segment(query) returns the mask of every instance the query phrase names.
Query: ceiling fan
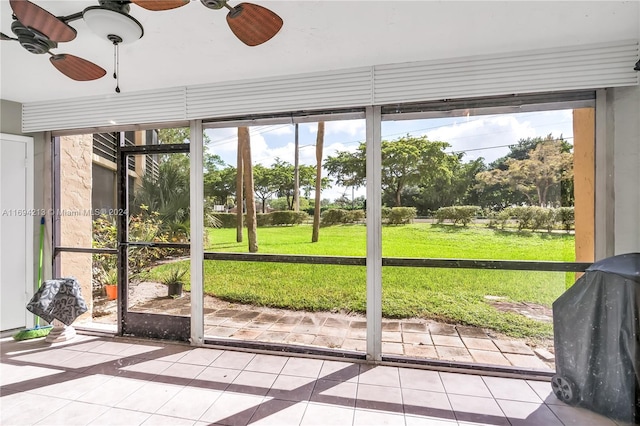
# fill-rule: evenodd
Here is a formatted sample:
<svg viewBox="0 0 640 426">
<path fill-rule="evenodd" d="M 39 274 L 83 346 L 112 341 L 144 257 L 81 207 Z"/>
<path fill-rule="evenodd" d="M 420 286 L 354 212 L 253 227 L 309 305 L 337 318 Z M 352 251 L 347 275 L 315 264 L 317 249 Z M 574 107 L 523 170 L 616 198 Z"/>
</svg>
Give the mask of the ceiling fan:
<svg viewBox="0 0 640 426">
<path fill-rule="evenodd" d="M 191 0 L 99 0 L 99 5 L 87 7 L 82 11 L 71 15 L 58 17 L 28 0 L 10 0 L 14 20 L 10 28 L 16 37 L 11 37 L 0 32 L 0 40 L 10 40 L 17 41 L 28 51 L 35 54 L 49 54 L 51 63 L 62 73 L 73 80 L 86 81 L 98 79 L 105 75 L 106 71 L 94 63 L 70 54 L 54 54 L 49 50 L 57 48 L 59 43 L 72 41 L 77 35 L 76 31 L 69 23 L 83 18 L 89 28 L 115 46 L 115 67 L 114 78 L 117 79 L 118 57 L 118 45 L 135 41 L 142 37 L 144 32 L 142 25 L 129 14 L 131 3 L 151 11 L 163 11 L 185 6 Z M 202 4 L 211 9 L 229 9 L 226 19 L 231 30 L 238 39 L 249 46 L 256 46 L 266 42 L 278 33 L 283 24 L 282 19 L 275 13 L 261 6 L 245 2 L 233 7 L 228 4 L 226 0 L 201 0 Z"/>
</svg>

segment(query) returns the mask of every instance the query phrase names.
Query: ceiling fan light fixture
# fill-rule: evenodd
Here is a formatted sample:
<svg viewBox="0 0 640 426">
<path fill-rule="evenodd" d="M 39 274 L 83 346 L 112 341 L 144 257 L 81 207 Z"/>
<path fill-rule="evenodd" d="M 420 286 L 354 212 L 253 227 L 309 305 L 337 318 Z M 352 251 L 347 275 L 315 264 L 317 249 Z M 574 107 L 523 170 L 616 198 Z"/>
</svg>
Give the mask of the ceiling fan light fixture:
<svg viewBox="0 0 640 426">
<path fill-rule="evenodd" d="M 110 36 L 118 36 L 122 41 L 122 43 L 131 43 L 141 38 L 144 33 L 142 25 L 136 19 L 129 15 L 118 11 L 97 6 L 93 6 L 85 9 L 83 12 L 83 18 L 89 28 L 100 37 L 106 40 L 112 41 Z"/>
</svg>

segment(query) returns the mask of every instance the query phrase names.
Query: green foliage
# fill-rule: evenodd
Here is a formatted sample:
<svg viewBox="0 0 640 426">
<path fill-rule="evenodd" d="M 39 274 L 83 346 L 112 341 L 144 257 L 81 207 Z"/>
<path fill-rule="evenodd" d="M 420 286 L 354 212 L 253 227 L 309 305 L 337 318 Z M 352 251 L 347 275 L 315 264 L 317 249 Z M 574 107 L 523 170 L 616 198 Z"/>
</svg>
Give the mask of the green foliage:
<svg viewBox="0 0 640 426">
<path fill-rule="evenodd" d="M 489 226 L 492 227 L 499 223 L 504 230 L 506 222 L 510 219 L 514 219 L 518 225 L 518 230 L 529 229 L 533 231 L 545 229 L 550 232 L 559 225 L 564 229 L 568 231 L 573 227 L 574 220 L 573 215 L 574 207 L 551 208 L 547 208 L 535 206 L 518 206 L 507 208 L 500 212 L 491 215 Z"/>
<path fill-rule="evenodd" d="M 394 207 L 390 210 L 387 220 L 386 218 L 386 223 L 393 225 L 397 225 L 406 224 L 412 223 L 417 215 L 417 211 L 415 207 Z"/>
<path fill-rule="evenodd" d="M 360 210 L 329 209 L 322 213 L 321 218 L 321 226 L 329 226 L 341 224 L 350 224 L 358 222 L 364 220 L 364 211 Z"/>
<path fill-rule="evenodd" d="M 556 217 L 561 223 L 564 230 L 569 231 L 574 228 L 575 222 L 575 218 L 574 207 L 561 207 L 557 209 L 557 213 Z"/>
<path fill-rule="evenodd" d="M 306 212 L 284 211 L 275 211 L 268 214 L 271 218 L 271 225 L 277 226 L 282 225 L 299 225 L 303 223 L 308 219 L 308 215 Z"/>
<path fill-rule="evenodd" d="M 504 229 L 507 223 L 511 217 L 509 209 L 504 209 L 497 212 L 493 211 L 489 211 L 486 216 L 489 219 L 488 224 L 488 228 L 494 228 L 498 226 L 502 229 Z"/>
<path fill-rule="evenodd" d="M 461 223 L 466 227 L 477 215 L 481 209 L 477 206 L 452 206 L 448 207 L 443 207 L 437 210 L 435 216 L 438 222 L 441 223 L 446 220 L 452 221 L 454 225 Z"/>
<path fill-rule="evenodd" d="M 236 228 L 237 224 L 236 220 L 236 213 L 212 213 L 212 216 L 217 219 L 220 228 Z"/>
<path fill-rule="evenodd" d="M 276 226 L 285 225 L 298 225 L 303 223 L 308 217 L 307 212 L 281 211 L 276 211 L 263 214 L 260 213 L 256 215 L 257 223 L 258 227 Z M 219 222 L 221 228 L 236 228 L 236 213 L 214 213 L 213 215 Z"/>
<path fill-rule="evenodd" d="M 189 270 L 188 265 L 176 264 L 171 266 L 164 271 L 160 277 L 160 282 L 165 285 L 180 284 L 186 284 Z"/>
<path fill-rule="evenodd" d="M 174 237 L 163 228 L 162 224 L 157 213 L 149 214 L 143 213 L 138 215 L 130 216 L 128 225 L 129 231 L 129 241 L 134 242 L 170 242 Z M 143 246 L 129 249 L 129 271 L 131 279 L 139 276 L 156 262 L 169 256 L 181 254 L 181 250 L 177 249 Z M 100 216 L 93 221 L 93 248 L 115 248 L 117 244 L 117 227 L 115 219 L 104 216 Z M 117 268 L 117 259 L 115 255 L 103 254 L 93 254 L 93 269 L 99 279 L 101 278 L 100 274 L 109 274 Z"/>
</svg>

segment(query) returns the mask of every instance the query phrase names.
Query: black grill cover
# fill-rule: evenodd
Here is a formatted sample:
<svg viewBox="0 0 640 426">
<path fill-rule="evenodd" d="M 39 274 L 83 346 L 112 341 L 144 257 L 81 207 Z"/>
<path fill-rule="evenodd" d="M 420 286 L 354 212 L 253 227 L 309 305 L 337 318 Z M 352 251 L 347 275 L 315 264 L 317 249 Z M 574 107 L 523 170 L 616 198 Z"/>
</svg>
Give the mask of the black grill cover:
<svg viewBox="0 0 640 426">
<path fill-rule="evenodd" d="M 640 423 L 640 252 L 611 257 L 594 263 L 577 282 L 553 303 L 553 313 L 556 374 L 573 382 L 577 391 L 575 404 L 610 417 L 633 423 Z"/>
</svg>

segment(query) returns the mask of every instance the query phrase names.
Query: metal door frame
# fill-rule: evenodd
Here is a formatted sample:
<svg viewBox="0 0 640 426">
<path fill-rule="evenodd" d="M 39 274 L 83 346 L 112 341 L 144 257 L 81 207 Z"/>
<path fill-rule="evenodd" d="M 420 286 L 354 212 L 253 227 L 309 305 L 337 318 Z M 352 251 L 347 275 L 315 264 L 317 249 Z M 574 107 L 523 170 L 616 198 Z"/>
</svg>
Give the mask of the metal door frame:
<svg viewBox="0 0 640 426">
<path fill-rule="evenodd" d="M 190 153 L 190 143 L 174 144 L 124 146 L 124 133 L 121 131 L 117 151 L 117 209 L 125 214 L 118 215 L 117 228 L 118 258 L 117 262 L 118 268 L 118 295 L 117 315 L 118 335 L 132 335 L 137 337 L 156 338 L 174 340 L 188 341 L 191 333 L 191 317 L 186 317 L 160 314 L 128 312 L 128 247 L 133 246 L 146 246 L 180 248 L 190 248 L 190 244 L 140 242 L 132 243 L 128 241 L 129 198 L 127 157 L 131 155 L 158 154 Z"/>
</svg>

